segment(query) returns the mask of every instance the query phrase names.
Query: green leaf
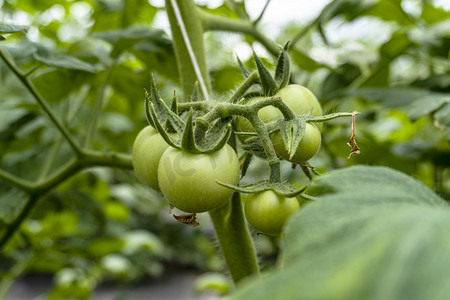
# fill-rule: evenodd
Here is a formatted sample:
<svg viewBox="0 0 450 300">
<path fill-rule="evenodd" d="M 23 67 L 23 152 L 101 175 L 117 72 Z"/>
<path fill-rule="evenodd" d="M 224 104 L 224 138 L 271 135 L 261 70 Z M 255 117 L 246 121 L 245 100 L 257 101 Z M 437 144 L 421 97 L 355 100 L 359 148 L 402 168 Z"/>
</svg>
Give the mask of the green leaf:
<svg viewBox="0 0 450 300">
<path fill-rule="evenodd" d="M 364 13 L 364 15 L 373 16 L 385 21 L 391 21 L 395 22 L 400 25 L 405 26 L 414 24 L 414 20 L 407 14 L 405 12 L 402 8 L 401 1 L 395 0 L 379 0 L 373 5 L 368 9 Z"/>
<path fill-rule="evenodd" d="M 334 0 L 327 5 L 322 11 L 320 17 L 320 21 L 323 23 L 337 16 L 343 15 L 347 20 L 352 20 L 356 18 L 361 15 L 361 14 L 372 6 L 374 1 L 370 0 Z"/>
<path fill-rule="evenodd" d="M 291 49 L 291 53 L 293 61 L 300 69 L 311 72 L 315 71 L 318 69 L 326 66 L 316 61 L 306 54 L 300 50 L 296 49 Z"/>
<path fill-rule="evenodd" d="M 13 222 L 21 212 L 24 208 L 25 204 L 30 200 L 26 193 L 16 188 L 11 188 L 6 190 L 1 188 L 2 194 L 0 197 L 0 221 L 4 223 L 9 224 Z"/>
<path fill-rule="evenodd" d="M 264 95 L 267 96 L 271 96 L 275 94 L 278 89 L 278 86 L 275 80 L 272 76 L 269 71 L 264 65 L 255 52 L 253 54 L 257 67 Z"/>
<path fill-rule="evenodd" d="M 26 32 L 28 31 L 29 27 L 29 26 L 20 25 L 8 24 L 1 22 L 0 23 L 0 33 L 2 34 L 7 33 Z"/>
<path fill-rule="evenodd" d="M 86 71 L 87 72 L 94 73 L 98 71 L 97 67 L 93 65 L 83 61 L 75 57 L 62 55 L 57 57 L 44 58 L 35 53 L 33 56 L 35 59 L 48 66 L 65 69 L 74 70 Z"/>
<path fill-rule="evenodd" d="M 434 6 L 430 3 L 428 2 L 424 2 L 422 10 L 421 19 L 425 21 L 426 23 L 431 24 L 438 23 L 442 21 L 448 20 L 450 17 L 450 13 L 449 11 L 445 11 L 443 8 L 439 8 Z"/>
<path fill-rule="evenodd" d="M 229 91 L 235 88 L 241 82 L 240 75 L 241 73 L 238 68 L 230 66 L 226 66 L 226 67 L 211 71 L 210 73 L 212 78 L 212 84 L 214 91 L 220 94 L 224 94 Z"/>
<path fill-rule="evenodd" d="M 141 42 L 146 41 L 145 48 L 146 46 L 147 51 L 150 46 L 152 50 L 160 50 L 160 43 L 166 39 L 164 32 L 160 30 L 151 30 L 147 28 L 139 27 L 129 27 L 129 28 L 103 32 L 95 34 L 94 37 L 104 40 L 114 45 L 111 53 L 111 57 L 116 58 L 124 51 L 133 49 L 135 45 Z M 140 46 L 144 48 L 144 45 Z"/>
<path fill-rule="evenodd" d="M 47 70 L 37 76 L 33 80 L 36 87 L 46 100 L 50 102 L 59 102 L 66 97 L 72 92 L 83 85 L 84 83 L 89 81 L 93 79 L 95 75 L 92 75 L 83 71 L 76 70 L 62 69 L 55 69 L 53 70 Z"/>
<path fill-rule="evenodd" d="M 392 60 L 396 58 L 400 55 L 404 53 L 405 49 L 412 45 L 412 41 L 408 37 L 407 33 L 403 32 L 399 31 L 401 32 L 396 32 L 392 35 L 391 39 L 384 44 L 380 47 L 380 54 L 384 60 Z"/>
<path fill-rule="evenodd" d="M 357 166 L 328 173 L 314 180 L 314 191 L 322 196 L 318 200 L 306 205 L 301 211 L 287 222 L 285 248 L 280 261 L 281 268 L 260 280 L 255 279 L 241 286 L 231 299 L 296 299 L 300 294 L 302 299 L 381 299 L 385 300 L 404 299 L 445 299 L 450 292 L 447 279 L 450 274 L 450 238 L 447 229 L 450 224 L 450 212 L 448 204 L 421 183 L 410 177 L 397 171 L 382 167 Z"/>
<path fill-rule="evenodd" d="M 360 97 L 372 101 L 381 102 L 386 107 L 400 107 L 405 106 L 413 108 L 413 104 L 417 101 L 424 101 L 425 105 L 423 105 L 424 113 L 427 113 L 426 102 L 441 101 L 447 101 L 448 95 L 441 93 L 434 93 L 427 90 L 415 88 L 404 88 L 401 87 L 397 88 L 363 88 L 338 92 L 334 96 L 341 96 Z M 416 118 L 420 111 L 415 110 L 414 115 Z M 330 96 L 333 96 L 331 93 Z"/>
</svg>

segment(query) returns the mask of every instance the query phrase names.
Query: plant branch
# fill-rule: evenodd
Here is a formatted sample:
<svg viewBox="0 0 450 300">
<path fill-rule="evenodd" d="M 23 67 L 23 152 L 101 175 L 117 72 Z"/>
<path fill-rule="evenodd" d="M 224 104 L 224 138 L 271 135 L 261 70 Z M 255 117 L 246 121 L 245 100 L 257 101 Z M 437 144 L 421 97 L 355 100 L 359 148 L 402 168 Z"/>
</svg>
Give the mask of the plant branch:
<svg viewBox="0 0 450 300">
<path fill-rule="evenodd" d="M 251 21 L 229 19 L 225 17 L 216 16 L 209 13 L 199 8 L 199 14 L 205 31 L 225 31 L 243 33 L 253 37 L 259 42 L 274 56 L 278 56 L 280 49 L 276 44 L 261 33 L 257 29 L 252 23 Z"/>
<path fill-rule="evenodd" d="M 237 103 L 240 99 L 251 86 L 259 81 L 259 77 L 257 71 L 253 71 L 238 88 L 233 94 L 228 101 L 228 102 L 233 103 Z"/>
<path fill-rule="evenodd" d="M 24 180 L 0 170 L 0 178 L 26 191 L 30 194 L 30 198 L 16 219 L 7 227 L 6 231 L 0 239 L 0 249 L 6 244 L 20 226 L 21 223 L 26 219 L 37 204 L 39 199 L 48 192 L 63 182 L 79 172 L 80 170 L 96 166 L 109 166 L 127 169 L 132 169 L 131 156 L 119 153 L 110 153 L 106 154 L 96 151 L 92 151 L 84 150 L 81 154 L 62 167 L 52 175 L 44 180 L 33 185 L 24 181 Z"/>
<path fill-rule="evenodd" d="M 53 112 L 49 106 L 42 97 L 41 97 L 32 83 L 20 70 L 15 64 L 5 53 L 1 48 L 0 51 L 0 57 L 11 70 L 25 86 L 33 96 L 52 122 L 64 137 L 71 147 L 73 151 L 77 154 L 81 154 L 81 149 L 72 136 L 68 130 L 63 124 L 56 116 Z"/>
<path fill-rule="evenodd" d="M 21 189 L 25 191 L 30 191 L 34 188 L 33 187 L 32 183 L 21 178 L 6 171 L 0 169 L 0 179 L 1 179 L 6 182 Z"/>
</svg>

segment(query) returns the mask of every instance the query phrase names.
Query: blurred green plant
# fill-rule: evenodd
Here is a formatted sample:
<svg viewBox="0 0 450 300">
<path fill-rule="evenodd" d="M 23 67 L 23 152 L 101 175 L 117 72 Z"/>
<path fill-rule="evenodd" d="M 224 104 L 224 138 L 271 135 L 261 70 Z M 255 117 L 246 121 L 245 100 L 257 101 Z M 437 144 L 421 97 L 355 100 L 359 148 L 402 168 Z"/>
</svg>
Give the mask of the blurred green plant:
<svg viewBox="0 0 450 300">
<path fill-rule="evenodd" d="M 201 234 L 210 230 L 208 222 L 199 229 L 185 228 L 168 218 L 168 207 L 159 195 L 142 187 L 131 173 L 131 146 L 138 131 L 147 124 L 142 111 L 143 88 L 147 86 L 152 72 L 158 75 L 158 87 L 163 95 L 171 95 L 181 87 L 172 41 L 158 26 L 154 17 L 163 10 L 143 0 L 121 1 L 53 1 L 5 0 L 0 7 L 0 95 L 0 246 L 2 250 L 0 295 L 5 295 L 15 280 L 28 272 L 46 272 L 55 274 L 55 288 L 48 296 L 62 299 L 69 295 L 84 299 L 103 280 L 133 282 L 147 276 L 159 276 L 167 262 L 196 266 L 201 269 L 218 270 L 222 268 L 210 238 Z M 232 59 L 234 49 L 223 43 L 219 31 L 239 33 L 238 39 L 250 45 L 263 45 L 268 55 L 260 55 L 263 62 L 268 66 L 280 49 L 275 43 L 284 44 L 290 39 L 289 51 L 293 62 L 291 82 L 303 84 L 315 92 L 326 112 L 348 109 L 364 112 L 358 119 L 357 136 L 362 153 L 348 161 L 349 122 L 336 120 L 324 125 L 322 151 L 311 162 L 319 173 L 357 164 L 388 166 L 408 174 L 422 181 L 445 200 L 450 200 L 450 21 L 450 11 L 429 0 L 414 4 L 417 9 L 410 9 L 412 1 L 382 0 L 373 1 L 335 0 L 329 3 L 316 18 L 308 23 L 290 23 L 274 41 L 264 35 L 264 11 L 252 21 L 243 1 L 226 1 L 216 8 L 198 7 L 203 32 L 208 32 L 205 49 L 209 73 L 212 93 L 220 98 L 242 81 L 239 65 Z M 358 26 L 358 22 L 371 22 L 383 28 L 386 38 L 382 40 L 365 38 L 336 38 L 340 31 L 334 27 Z M 287 178 L 306 183 L 296 170 L 285 164 L 282 168 Z M 263 166 L 256 161 L 248 171 L 256 177 Z M 243 58 L 242 65 L 250 69 L 256 69 L 252 59 Z M 291 223 L 302 222 L 300 217 L 320 204 L 313 204 Z M 26 26 L 14 25 L 19 17 L 27 18 Z M 285 241 L 298 239 L 289 229 Z M 330 273 L 331 264 L 319 272 Z M 305 287 L 321 283 L 305 281 Z M 324 213 L 318 210 L 310 219 Z M 369 215 L 367 223 L 376 221 Z"/>
</svg>

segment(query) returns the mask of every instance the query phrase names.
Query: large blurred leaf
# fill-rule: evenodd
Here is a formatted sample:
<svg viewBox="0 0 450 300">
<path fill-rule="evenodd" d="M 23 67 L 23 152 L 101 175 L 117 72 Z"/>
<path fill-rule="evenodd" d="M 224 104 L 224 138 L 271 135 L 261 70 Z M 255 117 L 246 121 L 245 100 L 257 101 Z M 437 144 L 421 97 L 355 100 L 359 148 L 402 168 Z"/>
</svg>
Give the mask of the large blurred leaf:
<svg viewBox="0 0 450 300">
<path fill-rule="evenodd" d="M 386 107 L 411 107 L 411 115 L 416 118 L 437 108 L 444 101 L 448 101 L 450 100 L 448 95 L 441 93 L 434 93 L 427 90 L 415 88 L 364 88 L 352 90 L 341 91 L 329 96 L 340 96 L 361 97 L 371 101 L 381 102 Z M 421 108 L 413 106 L 416 101 L 420 101 L 426 104 L 421 106 Z M 436 103 L 440 103 L 436 107 Z"/>
<path fill-rule="evenodd" d="M 401 173 L 387 168 L 359 166 L 331 172 L 318 178 L 314 183 L 314 191 L 322 195 L 317 201 L 308 205 L 290 220 L 286 229 L 286 245 L 281 260 L 282 268 L 261 280 L 250 281 L 235 294 L 233 299 L 384 299 L 447 299 L 450 291 L 447 279 L 450 274 L 450 238 L 447 229 L 450 224 L 450 211 L 446 203 L 421 183 Z"/>
<path fill-rule="evenodd" d="M 307 71 L 311 71 L 309 72 L 315 71 L 318 69 L 326 66 L 318 62 L 303 52 L 297 49 L 293 49 L 289 52 L 291 52 L 293 62 L 301 69 Z"/>
<path fill-rule="evenodd" d="M 72 70 L 79 70 L 94 73 L 97 71 L 97 68 L 94 66 L 75 57 L 71 56 L 62 55 L 62 56 L 47 58 L 42 57 L 34 53 L 34 58 L 44 64 L 48 66 Z"/>
<path fill-rule="evenodd" d="M 0 196 L 0 222 L 8 224 L 13 222 L 17 217 L 23 209 L 26 203 L 29 198 L 24 192 L 16 188 L 6 188 L 5 186 L 1 186 L 0 190 L 2 193 Z"/>
<path fill-rule="evenodd" d="M 107 31 L 96 34 L 95 37 L 106 41 L 113 44 L 113 49 L 111 55 L 112 57 L 116 57 L 124 51 L 128 50 L 132 50 L 137 43 L 145 41 L 145 43 L 147 50 L 150 46 L 153 51 L 161 50 L 161 45 L 166 44 L 167 38 L 162 30 L 152 30 L 147 28 L 137 27 L 130 27 L 130 28 L 114 30 L 115 31 Z"/>
<path fill-rule="evenodd" d="M 212 79 L 212 85 L 214 90 L 219 94 L 223 94 L 230 90 L 234 89 L 241 81 L 241 73 L 239 69 L 235 67 L 230 66 L 226 66 L 226 67 L 216 70 L 210 72 Z"/>
<path fill-rule="evenodd" d="M 447 20 L 450 18 L 450 13 L 449 11 L 445 11 L 443 8 L 439 8 L 432 5 L 432 3 L 428 2 L 424 2 L 423 5 L 421 19 L 422 19 L 429 24 L 432 24 Z"/>
<path fill-rule="evenodd" d="M 94 1 L 95 9 L 92 17 L 95 22 L 92 29 L 93 32 L 103 31 L 129 27 L 130 25 L 137 24 L 150 24 L 154 19 L 157 12 L 157 8 L 151 5 L 149 1 L 145 0 L 131 0 L 121 1 L 100 0 Z"/>
<path fill-rule="evenodd" d="M 320 21 L 323 22 L 327 21 L 335 17 L 340 15 L 344 16 L 348 20 L 352 20 L 359 16 L 365 11 L 371 7 L 375 1 L 373 0 L 334 0 L 325 7 L 322 11 L 320 17 Z"/>
<path fill-rule="evenodd" d="M 402 8 L 402 0 L 379 0 L 375 4 L 365 11 L 364 15 L 374 16 L 381 19 L 385 21 L 392 21 L 404 26 L 413 25 L 414 23 L 413 19 L 407 14 L 405 12 Z"/>
<path fill-rule="evenodd" d="M 34 78 L 34 83 L 39 91 L 44 97 L 47 101 L 52 102 L 58 102 L 69 95 L 73 91 L 78 88 L 83 84 L 87 82 L 92 81 L 93 76 L 86 72 L 77 70 L 61 69 L 55 69 L 53 70 L 47 70 Z"/>
<path fill-rule="evenodd" d="M 21 32 L 26 32 L 29 28 L 29 26 L 17 25 L 0 22 L 0 34 L 10 33 Z"/>
</svg>

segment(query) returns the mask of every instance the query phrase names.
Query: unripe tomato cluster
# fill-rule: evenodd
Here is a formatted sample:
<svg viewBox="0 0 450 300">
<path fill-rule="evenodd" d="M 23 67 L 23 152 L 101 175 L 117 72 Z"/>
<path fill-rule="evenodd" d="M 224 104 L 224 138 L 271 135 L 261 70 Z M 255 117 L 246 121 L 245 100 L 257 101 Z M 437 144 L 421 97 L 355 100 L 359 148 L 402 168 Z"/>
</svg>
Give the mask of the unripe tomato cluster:
<svg viewBox="0 0 450 300">
<path fill-rule="evenodd" d="M 216 152 L 205 154 L 195 154 L 173 148 L 168 145 L 155 129 L 149 125 L 139 133 L 133 145 L 133 164 L 137 177 L 145 184 L 156 190 L 161 191 L 165 198 L 175 207 L 185 212 L 196 213 L 209 211 L 220 207 L 228 201 L 233 191 L 217 183 L 217 181 L 236 186 L 239 180 L 240 165 L 235 151 L 228 145 Z M 267 190 L 262 192 L 250 194 L 247 198 L 244 207 L 247 220 L 255 229 L 265 234 L 272 235 L 281 233 L 283 226 L 290 215 L 297 211 L 300 207 L 297 198 L 284 197 L 271 190 Z M 280 133 L 276 132 L 271 135 L 271 139 L 278 157 L 296 164 L 301 164 L 312 158 L 319 150 L 321 142 L 321 126 L 317 126 L 311 123 L 307 123 L 298 149 L 290 159 L 286 150 Z M 285 104 L 298 116 L 304 115 L 321 116 L 322 110 L 317 98 L 307 89 L 299 85 L 288 85 L 277 92 L 276 96 L 280 96 Z M 273 106 L 267 106 L 259 110 L 258 115 L 263 122 L 268 125 L 283 118 L 281 112 Z M 236 126 L 238 131 L 247 132 L 255 131 L 248 120 L 241 117 L 236 117 Z M 261 101 L 264 97 L 255 97 L 246 103 L 251 104 Z"/>
<path fill-rule="evenodd" d="M 138 134 L 133 147 L 133 166 L 136 174 L 140 181 L 156 190 L 160 191 L 173 206 L 185 212 L 194 213 L 205 212 L 219 207 L 228 201 L 233 191 L 218 184 L 217 181 L 236 185 L 239 178 L 239 162 L 235 151 L 228 145 L 216 152 L 205 154 L 194 154 L 173 148 L 168 145 L 155 129 L 148 125 Z"/>
<path fill-rule="evenodd" d="M 301 164 L 307 161 L 316 155 L 321 145 L 321 136 L 320 131 L 322 123 L 317 126 L 310 123 L 306 123 L 305 131 L 301 142 L 296 152 L 290 160 L 279 132 L 272 134 L 271 138 L 277 155 L 283 159 L 296 164 Z M 299 85 L 288 85 L 277 92 L 274 96 L 280 96 L 285 104 L 298 116 L 309 114 L 312 116 L 321 116 L 323 113 L 319 102 L 312 92 L 308 89 Z M 267 124 L 274 123 L 283 118 L 282 113 L 276 108 L 272 106 L 267 106 L 259 110 L 258 115 L 263 122 Z M 252 132 L 254 130 L 249 121 L 242 117 L 238 117 L 236 123 L 238 130 L 242 132 Z M 256 97 L 249 100 L 247 104 L 252 104 L 262 100 L 264 97 Z"/>
</svg>

